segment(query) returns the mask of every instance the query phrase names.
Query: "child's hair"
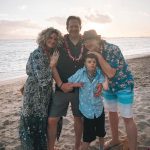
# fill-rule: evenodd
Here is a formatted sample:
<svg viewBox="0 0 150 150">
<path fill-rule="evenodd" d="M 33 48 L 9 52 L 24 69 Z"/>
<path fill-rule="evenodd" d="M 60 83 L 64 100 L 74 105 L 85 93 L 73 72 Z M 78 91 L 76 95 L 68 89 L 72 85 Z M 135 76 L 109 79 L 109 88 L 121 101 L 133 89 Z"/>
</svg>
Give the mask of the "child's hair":
<svg viewBox="0 0 150 150">
<path fill-rule="evenodd" d="M 87 58 L 91 58 L 96 60 L 96 64 L 98 64 L 98 60 L 96 56 L 97 55 L 95 55 L 91 53 L 87 54 L 84 56 L 84 62 L 85 62 Z"/>
</svg>

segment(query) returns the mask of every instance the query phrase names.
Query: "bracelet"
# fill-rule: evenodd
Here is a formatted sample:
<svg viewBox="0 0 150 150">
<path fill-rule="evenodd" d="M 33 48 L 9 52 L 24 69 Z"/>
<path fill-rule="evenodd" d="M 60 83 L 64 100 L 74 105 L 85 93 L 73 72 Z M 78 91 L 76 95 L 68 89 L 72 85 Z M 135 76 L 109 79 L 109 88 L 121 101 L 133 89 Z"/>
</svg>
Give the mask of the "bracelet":
<svg viewBox="0 0 150 150">
<path fill-rule="evenodd" d="M 58 86 L 61 90 L 61 88 L 63 84 L 63 82 Z"/>
</svg>

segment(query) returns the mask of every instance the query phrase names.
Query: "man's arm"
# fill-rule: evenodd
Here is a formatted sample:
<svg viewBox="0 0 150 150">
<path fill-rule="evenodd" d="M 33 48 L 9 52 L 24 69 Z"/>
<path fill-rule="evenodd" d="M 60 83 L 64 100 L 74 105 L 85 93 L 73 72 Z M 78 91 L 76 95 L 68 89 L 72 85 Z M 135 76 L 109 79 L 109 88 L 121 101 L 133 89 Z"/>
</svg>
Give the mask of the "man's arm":
<svg viewBox="0 0 150 150">
<path fill-rule="evenodd" d="M 56 67 L 53 67 L 52 70 L 52 74 L 55 81 L 58 87 L 60 87 L 63 92 L 65 93 L 69 92 L 73 90 L 72 84 L 70 83 L 63 83 L 58 72 Z"/>
</svg>

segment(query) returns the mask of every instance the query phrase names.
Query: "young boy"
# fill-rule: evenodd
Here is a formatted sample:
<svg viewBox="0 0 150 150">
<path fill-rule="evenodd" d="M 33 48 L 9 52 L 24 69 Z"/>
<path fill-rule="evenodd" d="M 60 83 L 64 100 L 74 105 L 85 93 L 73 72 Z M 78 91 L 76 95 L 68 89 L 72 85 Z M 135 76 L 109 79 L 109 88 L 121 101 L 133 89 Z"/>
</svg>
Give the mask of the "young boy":
<svg viewBox="0 0 150 150">
<path fill-rule="evenodd" d="M 104 139 L 105 133 L 106 135 L 105 128 L 105 119 L 104 108 L 101 95 L 102 86 L 105 90 L 109 88 L 108 87 L 107 79 L 103 76 L 102 72 L 97 66 L 97 59 L 95 55 L 93 54 L 87 54 L 85 57 L 85 66 L 77 71 L 77 72 L 68 79 L 69 80 L 67 81 L 72 83 L 74 87 L 80 87 L 79 90 L 79 108 L 81 112 L 83 115 L 84 120 L 83 127 L 84 128 L 83 133 L 83 143 L 81 146 L 81 150 L 87 150 L 89 146 L 90 142 L 91 142 L 96 139 L 96 135 L 97 136 L 99 137 L 100 146 L 100 150 L 103 150 Z"/>
</svg>

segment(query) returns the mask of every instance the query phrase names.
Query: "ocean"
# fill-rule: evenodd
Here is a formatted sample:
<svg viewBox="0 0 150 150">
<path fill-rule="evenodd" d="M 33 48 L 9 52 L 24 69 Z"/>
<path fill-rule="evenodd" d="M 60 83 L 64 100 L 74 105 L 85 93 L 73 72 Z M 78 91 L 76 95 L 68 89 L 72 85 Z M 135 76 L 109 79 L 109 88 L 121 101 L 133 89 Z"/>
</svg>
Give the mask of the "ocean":
<svg viewBox="0 0 150 150">
<path fill-rule="evenodd" d="M 37 47 L 36 40 L 0 40 L 0 81 L 11 79 L 19 77 L 25 76 L 26 72 L 25 74 L 26 65 L 28 58 L 31 52 Z M 104 38 L 106 41 L 117 45 L 119 46 L 125 58 L 128 59 L 139 57 L 143 56 L 150 55 L 150 37 L 141 37 L 139 38 Z"/>
</svg>

